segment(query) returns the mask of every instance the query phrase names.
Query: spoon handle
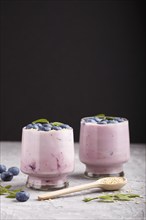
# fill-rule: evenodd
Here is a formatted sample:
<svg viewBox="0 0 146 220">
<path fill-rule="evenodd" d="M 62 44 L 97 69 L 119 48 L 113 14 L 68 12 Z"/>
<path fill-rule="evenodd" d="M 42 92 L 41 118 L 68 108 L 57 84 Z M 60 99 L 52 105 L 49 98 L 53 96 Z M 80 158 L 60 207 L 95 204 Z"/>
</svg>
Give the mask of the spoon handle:
<svg viewBox="0 0 146 220">
<path fill-rule="evenodd" d="M 46 193 L 43 194 L 38 196 L 38 200 L 45 200 L 55 198 L 59 196 L 75 192 L 77 192 L 88 189 L 98 187 L 98 185 L 97 181 L 94 181 L 94 182 L 86 184 L 83 184 L 81 185 L 68 188 L 55 191 Z"/>
</svg>

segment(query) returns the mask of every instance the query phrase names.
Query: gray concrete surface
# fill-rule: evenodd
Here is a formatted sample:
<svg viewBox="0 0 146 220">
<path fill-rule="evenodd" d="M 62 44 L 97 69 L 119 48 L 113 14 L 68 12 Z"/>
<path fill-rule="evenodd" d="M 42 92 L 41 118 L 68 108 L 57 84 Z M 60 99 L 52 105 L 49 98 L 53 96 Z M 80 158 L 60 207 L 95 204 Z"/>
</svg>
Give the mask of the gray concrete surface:
<svg viewBox="0 0 146 220">
<path fill-rule="evenodd" d="M 138 198 L 128 202 L 127 201 L 111 203 L 100 203 L 95 200 L 88 203 L 81 201 L 86 197 L 95 197 L 104 193 L 98 189 L 94 189 L 76 193 L 49 201 L 37 201 L 37 196 L 43 192 L 26 188 L 26 190 L 30 192 L 30 199 L 26 202 L 22 203 L 18 202 L 14 199 L 9 199 L 4 196 L 0 196 L 1 220 L 35 220 L 37 219 L 44 220 L 48 219 L 53 220 L 72 220 L 76 219 L 81 220 L 85 219 L 96 220 L 134 220 L 141 220 L 146 219 L 145 207 L 146 209 L 145 197 L 146 191 L 145 193 L 146 161 L 145 163 L 146 155 L 146 145 L 142 144 L 131 144 L 131 158 L 129 162 L 124 166 L 125 175 L 128 180 L 128 184 L 120 191 L 124 193 L 128 192 L 140 194 L 144 198 Z M 7 167 L 14 166 L 20 166 L 20 154 L 21 142 L 1 142 L 0 147 L 1 163 L 5 164 Z M 73 174 L 69 176 L 70 186 L 74 186 L 80 184 L 92 182 L 92 180 L 87 179 L 82 175 L 86 167 L 79 161 L 78 154 L 78 149 L 79 145 L 75 144 L 76 153 L 75 162 L 75 169 Z M 11 185 L 15 188 L 21 187 L 25 185 L 26 180 L 27 176 L 22 173 L 17 176 L 11 181 Z M 2 185 L 6 185 L 10 182 L 1 182 Z"/>
</svg>

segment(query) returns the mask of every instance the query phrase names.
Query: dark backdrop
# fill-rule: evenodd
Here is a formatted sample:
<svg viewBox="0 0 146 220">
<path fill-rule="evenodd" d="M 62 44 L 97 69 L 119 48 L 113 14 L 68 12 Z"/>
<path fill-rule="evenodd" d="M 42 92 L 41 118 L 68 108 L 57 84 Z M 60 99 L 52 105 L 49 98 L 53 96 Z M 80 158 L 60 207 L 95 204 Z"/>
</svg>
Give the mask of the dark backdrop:
<svg viewBox="0 0 146 220">
<path fill-rule="evenodd" d="M 13 1 L 1 1 L 1 140 L 21 140 L 21 127 L 38 118 L 47 118 L 51 121 L 61 121 L 69 124 L 74 128 L 75 136 L 75 141 L 78 141 L 80 121 L 81 117 L 102 113 L 109 115 L 122 116 L 128 118 L 130 122 L 130 130 L 131 142 L 145 142 L 145 120 L 146 116 L 145 97 L 145 32 L 145 25 L 144 20 L 145 8 L 141 1 Z"/>
</svg>

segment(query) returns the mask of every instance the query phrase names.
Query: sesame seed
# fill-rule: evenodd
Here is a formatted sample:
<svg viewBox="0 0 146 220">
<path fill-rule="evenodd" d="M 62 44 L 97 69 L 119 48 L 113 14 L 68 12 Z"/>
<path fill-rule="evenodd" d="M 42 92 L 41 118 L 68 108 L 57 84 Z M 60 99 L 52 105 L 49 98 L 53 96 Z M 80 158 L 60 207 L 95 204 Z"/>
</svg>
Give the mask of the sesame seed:
<svg viewBox="0 0 146 220">
<path fill-rule="evenodd" d="M 124 181 L 123 177 L 107 177 L 109 178 L 104 178 L 102 181 L 103 184 L 113 184 L 122 183 Z"/>
</svg>

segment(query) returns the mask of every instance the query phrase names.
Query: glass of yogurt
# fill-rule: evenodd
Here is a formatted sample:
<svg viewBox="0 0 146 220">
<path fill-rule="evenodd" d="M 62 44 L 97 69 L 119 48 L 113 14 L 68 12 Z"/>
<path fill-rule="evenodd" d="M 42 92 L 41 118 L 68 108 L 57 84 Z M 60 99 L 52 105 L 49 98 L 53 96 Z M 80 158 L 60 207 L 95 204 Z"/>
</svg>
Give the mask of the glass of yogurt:
<svg viewBox="0 0 146 220">
<path fill-rule="evenodd" d="M 22 133 L 21 156 L 21 171 L 29 176 L 26 183 L 27 187 L 30 187 L 36 189 L 45 190 L 63 188 L 68 186 L 68 182 L 67 178 L 69 174 L 73 172 L 74 168 L 74 146 L 73 129 L 69 125 L 58 122 L 54 122 L 50 123 L 45 119 L 39 119 L 29 124 L 22 129 Z"/>
<path fill-rule="evenodd" d="M 85 176 L 91 178 L 98 178 L 108 176 L 124 176 L 123 165 L 125 163 L 129 160 L 130 154 L 130 150 L 129 129 L 128 120 L 124 118 L 118 117 L 114 117 L 106 116 L 103 114 L 98 115 L 90 117 L 86 117 L 81 119 L 80 130 L 80 140 L 79 155 L 80 161 L 86 165 Z"/>
</svg>

